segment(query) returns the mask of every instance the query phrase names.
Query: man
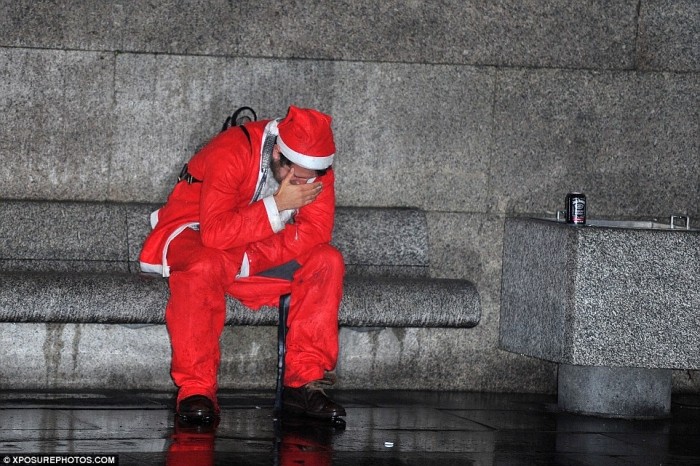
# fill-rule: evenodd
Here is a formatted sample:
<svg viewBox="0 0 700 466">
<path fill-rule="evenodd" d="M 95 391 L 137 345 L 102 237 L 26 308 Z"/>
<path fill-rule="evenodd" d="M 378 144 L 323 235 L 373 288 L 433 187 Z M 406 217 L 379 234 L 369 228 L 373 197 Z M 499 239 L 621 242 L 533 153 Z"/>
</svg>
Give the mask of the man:
<svg viewBox="0 0 700 466">
<path fill-rule="evenodd" d="M 165 316 L 172 347 L 171 376 L 178 387 L 177 414 L 185 422 L 208 424 L 218 418 L 217 379 L 220 357 L 219 339 L 224 325 L 226 305 L 225 294 L 230 294 L 252 309 L 277 304 L 281 295 L 291 293 L 285 363 L 283 406 L 286 412 L 329 419 L 345 415 L 345 410 L 327 397 L 322 388 L 329 380 L 328 373 L 335 368 L 338 351 L 338 309 L 342 293 L 344 263 L 341 254 L 329 244 L 333 227 L 335 204 L 333 162 L 335 148 L 330 116 L 315 110 L 291 106 L 285 119 L 253 122 L 221 132 L 188 162 L 165 206 L 151 216 L 153 230 L 144 243 L 140 258 L 142 270 L 161 273 L 169 279 L 170 295 Z"/>
</svg>

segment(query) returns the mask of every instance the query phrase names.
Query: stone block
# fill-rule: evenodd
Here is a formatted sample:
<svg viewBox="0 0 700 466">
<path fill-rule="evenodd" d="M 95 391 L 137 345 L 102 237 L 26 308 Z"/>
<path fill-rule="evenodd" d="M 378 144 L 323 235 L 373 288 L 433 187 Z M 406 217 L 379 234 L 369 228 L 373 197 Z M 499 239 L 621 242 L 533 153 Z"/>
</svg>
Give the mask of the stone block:
<svg viewBox="0 0 700 466">
<path fill-rule="evenodd" d="M 490 181 L 497 212 L 553 213 L 564 208 L 564 198 L 567 192 L 581 191 L 587 194 L 589 216 L 637 216 L 666 217 L 672 214 L 685 213 L 697 218 L 700 204 L 700 141 L 698 134 L 700 99 L 700 81 L 696 75 L 622 72 L 590 72 L 555 70 L 505 70 L 500 73 L 496 93 L 493 161 Z"/>
<path fill-rule="evenodd" d="M 127 260 L 126 209 L 123 205 L 106 203 L 92 203 L 24 201 L 0 201 L 0 217 L 7 220 L 0 222 L 0 237 L 4 238 L 0 246 L 0 257 L 2 261 L 9 260 L 23 261 L 37 264 L 44 261 L 89 262 L 96 266 L 100 263 L 108 263 L 123 262 Z"/>
<path fill-rule="evenodd" d="M 342 207 L 337 209 L 332 242 L 343 253 L 344 261 L 360 274 L 396 276 L 427 276 L 430 256 L 425 212 L 411 209 L 375 209 Z M 361 271 L 370 267 L 370 271 Z"/>
<path fill-rule="evenodd" d="M 116 78 L 115 136 L 120 142 L 114 153 L 110 192 L 112 199 L 120 201 L 136 200 L 161 203 L 165 201 L 184 163 L 220 131 L 224 119 L 240 106 L 248 105 L 254 108 L 260 118 L 283 117 L 289 104 L 317 107 L 329 112 L 329 90 L 325 93 L 318 90 L 328 88 L 329 73 L 334 64 L 328 63 L 236 59 L 210 57 L 153 55 L 121 55 L 117 58 Z"/>
<path fill-rule="evenodd" d="M 570 365 L 675 369 L 700 369 L 700 358 L 697 351 L 700 325 L 700 278 L 696 272 L 700 267 L 700 232 L 611 228 L 585 226 L 578 227 L 546 220 L 514 218 L 505 220 L 503 275 L 500 330 L 500 346 L 507 350 Z"/>
<path fill-rule="evenodd" d="M 428 224 L 431 276 L 438 278 L 459 278 L 473 281 L 480 291 L 498 298 L 500 294 L 500 282 L 503 227 L 504 218 L 498 214 L 446 212 L 426 212 Z"/>
<path fill-rule="evenodd" d="M 700 48 L 698 44 L 700 40 L 700 4 L 695 0 L 646 0 L 640 3 L 639 33 L 637 49 L 638 57 L 638 65 L 639 69 L 656 70 L 668 70 L 697 73 L 700 69 Z"/>
<path fill-rule="evenodd" d="M 0 389 L 106 389 L 175 390 L 169 375 L 171 349 L 165 325 L 42 324 L 1 323 L 0 342 L 5 349 L 4 364 L 0 366 Z M 532 360 L 512 364 L 512 355 L 489 355 L 487 350 L 471 348 L 470 329 L 436 329 L 342 328 L 340 332 L 340 352 L 337 370 L 339 380 L 337 389 L 420 389 L 443 390 L 510 391 L 537 393 L 551 393 L 555 392 L 556 367 Z M 219 375 L 220 387 L 235 389 L 272 389 L 275 383 L 276 367 L 276 326 L 226 326 L 221 338 L 222 358 Z"/>
<path fill-rule="evenodd" d="M 110 159 L 112 151 L 112 138 L 114 126 L 112 118 L 113 90 L 113 58 L 102 53 L 1 48 L 0 53 L 0 106 L 4 109 L 0 116 L 0 124 L 3 128 L 0 138 L 0 156 L 3 162 L 0 166 L 0 198 L 27 198 L 82 199 L 103 200 L 108 197 Z"/>
<path fill-rule="evenodd" d="M 642 419 L 667 417 L 671 412 L 672 371 L 667 369 L 613 368 L 607 367 L 575 366 L 563 364 L 559 366 L 558 383 L 558 405 L 561 409 L 571 412 L 608 417 L 635 418 Z"/>
<path fill-rule="evenodd" d="M 139 262 L 139 255 L 145 240 L 151 230 L 150 219 L 151 213 L 161 207 L 161 204 L 140 204 L 132 203 L 126 205 L 126 217 L 128 240 L 128 258 L 132 271 L 140 271 Z"/>
<path fill-rule="evenodd" d="M 63 20 L 60 10 L 61 0 L 51 0 L 39 3 L 28 0 L 20 0 L 13 2 L 3 2 L 0 6 L 0 44 L 5 47 L 16 47 L 39 48 L 49 47 L 60 48 L 65 46 Z"/>
<path fill-rule="evenodd" d="M 498 325 L 500 298 L 502 241 L 503 229 L 503 218 L 497 215 L 469 213 L 427 212 L 430 241 L 430 269 L 432 277 L 462 279 L 473 282 L 479 291 L 482 313 L 479 325 L 471 337 L 478 339 L 482 347 L 493 347 L 498 338 Z"/>
<path fill-rule="evenodd" d="M 140 251 L 147 234 L 151 231 L 150 216 L 162 204 L 114 203 L 88 203 L 44 201 L 0 201 L 0 217 L 13 220 L 0 225 L 0 234 L 6 241 L 0 245 L 0 265 L 4 270 L 29 271 L 71 270 L 71 264 L 78 270 L 113 271 L 138 271 L 138 260 Z M 347 265 L 358 275 L 368 276 L 417 277 L 427 276 L 430 252 L 425 212 L 414 209 L 384 209 L 340 207 L 336 210 L 333 244 L 342 251 Z"/>
<path fill-rule="evenodd" d="M 172 387 L 169 372 L 171 350 L 165 325 L 136 326 L 45 323 L 29 324 L 1 323 L 0 341 L 4 349 L 3 358 L 6 362 L 0 370 L 0 384 L 5 388 L 29 389 L 34 388 L 50 389 L 57 388 L 89 389 L 94 388 L 127 389 L 141 387 L 148 387 L 154 390 L 166 390 Z"/>
<path fill-rule="evenodd" d="M 440 3 L 387 1 L 379 3 L 369 1 L 337 2 L 330 8 L 317 4 L 304 4 L 289 14 L 287 5 L 215 1 L 173 1 L 149 2 L 145 0 L 115 3 L 92 0 L 78 3 L 56 0 L 40 3 L 20 0 L 3 4 L 0 17 L 0 44 L 8 46 L 39 47 L 200 55 L 299 58 L 317 60 L 494 65 L 507 66 L 620 69 L 633 67 L 637 12 L 637 0 L 626 0 L 612 4 L 590 0 L 571 2 L 563 0 L 532 1 L 512 0 L 452 0 Z M 673 5 L 662 5 L 663 9 L 673 10 Z"/>
<path fill-rule="evenodd" d="M 493 70 L 443 65 L 421 65 L 354 63 L 338 63 L 335 68 L 333 112 L 335 117 L 339 156 L 336 163 L 338 200 L 341 205 L 417 207 L 428 210 L 461 211 L 482 211 L 486 209 L 489 153 L 491 135 L 489 122 L 492 114 Z"/>
<path fill-rule="evenodd" d="M 700 371 L 696 370 L 676 370 L 672 372 L 673 393 L 685 394 L 692 393 L 696 393 L 700 392 Z"/>
<path fill-rule="evenodd" d="M 164 322 L 163 310 L 168 298 L 167 281 L 154 274 L 39 273 L 0 273 L 3 285 L 0 289 L 0 321 L 13 322 L 98 323 L 148 324 Z M 412 278 L 395 278 L 379 277 L 363 278 L 352 276 L 345 279 L 344 293 L 339 312 L 339 324 L 347 326 L 439 327 L 473 327 L 479 323 L 481 307 L 478 291 L 467 281 Z M 270 307 L 253 313 L 234 298 L 228 298 L 226 322 L 239 325 L 276 325 L 278 312 Z"/>
<path fill-rule="evenodd" d="M 111 197 L 124 202 L 133 199 L 164 202 L 182 165 L 217 132 L 224 118 L 234 108 L 244 103 L 253 106 L 261 117 L 284 117 L 289 102 L 319 108 L 333 115 L 338 150 L 336 191 L 339 205 L 428 207 L 438 203 L 446 209 L 465 208 L 475 210 L 484 208 L 490 128 L 484 122 L 489 121 L 492 104 L 493 71 L 444 66 L 415 66 L 383 64 L 278 61 L 139 55 L 123 55 L 117 59 L 117 80 L 116 137 L 120 142 L 111 173 Z M 470 168 L 468 174 L 455 169 L 455 158 Z M 277 102 L 278 108 L 269 107 L 269 102 Z"/>
<path fill-rule="evenodd" d="M 568 67 L 626 67 L 632 64 L 635 32 L 636 2 L 629 0 L 610 5 L 592 1 L 566 2 L 558 0 L 542 2 L 510 0 L 488 1 L 483 0 L 453 1 L 438 3 L 409 3 L 392 1 L 379 4 L 367 1 L 342 3 L 332 9 L 307 8 L 298 16 L 287 16 L 281 7 L 257 12 L 250 8 L 240 11 L 245 19 L 249 15 L 255 20 L 242 22 L 241 49 L 269 53 L 271 47 L 278 56 L 374 61 Z M 257 26 L 267 13 L 282 21 L 276 32 L 282 37 L 270 36 L 265 29 Z"/>
</svg>

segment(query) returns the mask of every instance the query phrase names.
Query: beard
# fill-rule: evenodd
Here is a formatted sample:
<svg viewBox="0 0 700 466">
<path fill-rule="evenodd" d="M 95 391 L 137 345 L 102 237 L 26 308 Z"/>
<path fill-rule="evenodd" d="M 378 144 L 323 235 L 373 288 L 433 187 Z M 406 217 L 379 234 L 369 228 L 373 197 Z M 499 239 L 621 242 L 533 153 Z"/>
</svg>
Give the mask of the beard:
<svg viewBox="0 0 700 466">
<path fill-rule="evenodd" d="M 274 179 L 280 184 L 283 180 L 282 173 L 281 175 L 283 165 L 281 160 L 275 160 L 274 157 L 271 157 L 270 162 L 270 170 Z"/>
</svg>

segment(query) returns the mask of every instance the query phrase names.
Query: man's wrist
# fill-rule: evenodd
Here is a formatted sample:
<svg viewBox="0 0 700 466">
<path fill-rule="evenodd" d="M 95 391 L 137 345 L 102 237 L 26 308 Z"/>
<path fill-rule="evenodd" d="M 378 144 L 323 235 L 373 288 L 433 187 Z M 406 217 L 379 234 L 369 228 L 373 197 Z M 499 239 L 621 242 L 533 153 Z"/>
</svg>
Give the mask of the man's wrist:
<svg viewBox="0 0 700 466">
<path fill-rule="evenodd" d="M 284 229 L 284 224 L 280 216 L 280 212 L 279 210 L 274 196 L 270 196 L 262 199 L 263 201 L 272 230 L 276 233 Z"/>
</svg>

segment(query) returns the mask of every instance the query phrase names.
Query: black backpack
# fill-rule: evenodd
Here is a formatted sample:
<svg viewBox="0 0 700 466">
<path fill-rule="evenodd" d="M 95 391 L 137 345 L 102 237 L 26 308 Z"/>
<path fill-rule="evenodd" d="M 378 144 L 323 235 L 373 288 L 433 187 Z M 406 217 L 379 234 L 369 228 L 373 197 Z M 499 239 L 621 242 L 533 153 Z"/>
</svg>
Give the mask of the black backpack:
<svg viewBox="0 0 700 466">
<path fill-rule="evenodd" d="M 250 144 L 250 135 L 243 125 L 253 121 L 257 121 L 257 114 L 251 107 L 243 106 L 235 110 L 225 121 L 222 127 L 221 132 L 226 130 L 233 126 L 237 126 L 241 128 Z M 188 171 L 188 164 L 186 163 L 183 167 L 178 177 L 178 182 L 185 180 L 188 184 L 194 183 L 202 181 L 193 177 Z"/>
<path fill-rule="evenodd" d="M 227 118 L 224 123 L 221 130 L 222 132 L 226 130 L 232 126 L 241 126 L 249 122 L 257 121 L 257 117 L 256 113 L 252 108 L 247 106 L 243 106 L 235 110 L 232 115 Z"/>
</svg>

